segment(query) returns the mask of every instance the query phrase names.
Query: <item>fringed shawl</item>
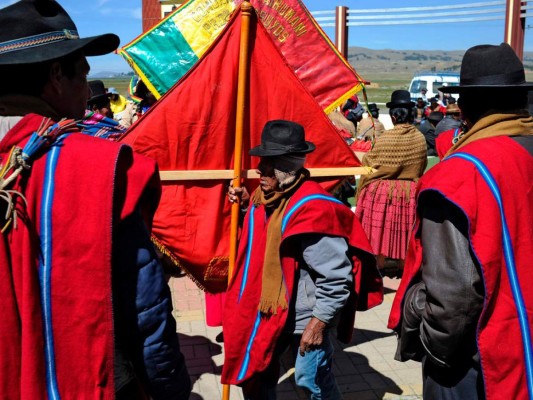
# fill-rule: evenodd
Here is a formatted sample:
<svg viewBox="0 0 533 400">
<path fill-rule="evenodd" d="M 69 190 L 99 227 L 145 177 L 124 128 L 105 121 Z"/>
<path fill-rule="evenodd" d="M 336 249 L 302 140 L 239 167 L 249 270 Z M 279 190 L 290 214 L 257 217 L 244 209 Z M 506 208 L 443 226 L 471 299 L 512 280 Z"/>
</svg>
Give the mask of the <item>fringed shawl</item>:
<svg viewBox="0 0 533 400">
<path fill-rule="evenodd" d="M 398 124 L 393 128 L 384 132 L 376 142 L 374 148 L 365 154 L 362 161 L 363 165 L 371 167 L 376 171 L 370 174 L 362 176 L 359 182 L 358 196 L 362 188 L 376 180 L 404 180 L 417 181 L 423 173 L 427 164 L 427 151 L 425 137 L 415 127 L 409 124 Z"/>
</svg>

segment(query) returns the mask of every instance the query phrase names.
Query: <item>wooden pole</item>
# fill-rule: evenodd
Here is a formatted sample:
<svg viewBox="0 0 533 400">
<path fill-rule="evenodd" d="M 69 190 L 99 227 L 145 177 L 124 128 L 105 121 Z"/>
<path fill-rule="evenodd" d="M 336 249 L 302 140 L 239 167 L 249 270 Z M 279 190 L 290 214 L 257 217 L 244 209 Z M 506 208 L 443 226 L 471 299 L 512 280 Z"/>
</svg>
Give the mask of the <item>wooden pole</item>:
<svg viewBox="0 0 533 400">
<path fill-rule="evenodd" d="M 235 170 L 169 170 L 165 171 L 160 171 L 160 179 L 165 182 L 170 181 L 203 180 L 226 180 L 233 179 L 236 175 Z M 350 176 L 365 175 L 374 171 L 368 167 L 335 167 L 333 168 L 308 168 L 311 177 L 335 177 Z M 259 177 L 255 169 L 253 170 L 245 170 L 241 171 L 240 176 L 245 179 L 258 179 Z"/>
<path fill-rule="evenodd" d="M 348 32 L 347 19 L 348 7 L 344 6 L 337 6 L 335 13 L 336 17 L 335 28 L 335 45 L 337 49 L 347 61 L 348 59 Z"/>
<path fill-rule="evenodd" d="M 249 1 L 244 1 L 241 5 L 241 30 L 239 60 L 238 79 L 237 95 L 236 118 L 235 146 L 234 157 L 234 166 L 233 187 L 241 187 L 242 154 L 242 148 L 246 101 L 246 92 L 248 83 L 249 65 L 249 36 L 252 7 Z M 237 253 L 237 240 L 240 206 L 237 202 L 232 204 L 231 213 L 230 238 L 229 260 L 228 281 L 232 279 Z M 223 387 L 222 400 L 229 400 L 230 394 L 230 386 L 226 384 Z"/>
<path fill-rule="evenodd" d="M 504 41 L 511 46 L 517 55 L 522 61 L 523 57 L 524 37 L 525 30 L 525 18 L 521 17 L 522 12 L 521 10 L 522 6 L 526 5 L 526 2 L 518 0 L 507 0 L 506 9 Z"/>
</svg>

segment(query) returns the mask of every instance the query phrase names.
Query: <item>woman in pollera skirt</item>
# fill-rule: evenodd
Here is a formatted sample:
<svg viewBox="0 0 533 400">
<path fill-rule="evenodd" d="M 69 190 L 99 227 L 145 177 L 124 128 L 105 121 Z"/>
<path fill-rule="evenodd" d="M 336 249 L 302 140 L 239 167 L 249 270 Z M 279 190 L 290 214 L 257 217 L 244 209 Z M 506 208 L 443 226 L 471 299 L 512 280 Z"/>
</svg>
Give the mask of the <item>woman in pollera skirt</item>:
<svg viewBox="0 0 533 400">
<path fill-rule="evenodd" d="M 412 125 L 414 118 L 413 108 L 416 104 L 410 100 L 409 91 L 397 90 L 392 93 L 391 100 L 387 105 L 394 127 L 381 135 L 373 147 L 363 158 L 363 165 L 371 167 L 376 171 L 361 177 L 358 187 L 356 205 L 356 215 L 359 219 L 377 256 L 378 266 L 383 271 L 386 259 L 399 260 L 399 267 L 403 270 L 403 262 L 406 254 L 409 236 L 414 223 L 416 202 L 415 195 L 416 183 L 425 170 L 427 163 L 426 141 L 422 133 Z"/>
</svg>

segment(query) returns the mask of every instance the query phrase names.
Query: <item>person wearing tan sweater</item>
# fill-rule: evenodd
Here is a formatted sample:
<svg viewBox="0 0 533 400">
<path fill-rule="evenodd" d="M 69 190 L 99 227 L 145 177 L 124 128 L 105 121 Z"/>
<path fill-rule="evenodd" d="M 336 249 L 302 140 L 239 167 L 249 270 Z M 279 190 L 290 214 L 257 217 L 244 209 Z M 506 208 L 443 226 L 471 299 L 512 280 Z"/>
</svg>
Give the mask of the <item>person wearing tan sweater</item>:
<svg viewBox="0 0 533 400">
<path fill-rule="evenodd" d="M 376 142 L 374 148 L 365 155 L 362 161 L 364 165 L 374 168 L 374 172 L 363 176 L 359 182 L 357 197 L 356 215 L 360 220 L 374 250 L 378 257 L 378 268 L 384 268 L 386 258 L 400 260 L 400 267 L 405 257 L 410 230 L 415 218 L 415 192 L 416 182 L 424 172 L 427 162 L 426 142 L 424 136 L 412 125 L 414 103 L 410 99 L 409 92 L 402 90 L 392 92 L 391 100 L 387 105 L 394 127 L 384 132 Z"/>
</svg>

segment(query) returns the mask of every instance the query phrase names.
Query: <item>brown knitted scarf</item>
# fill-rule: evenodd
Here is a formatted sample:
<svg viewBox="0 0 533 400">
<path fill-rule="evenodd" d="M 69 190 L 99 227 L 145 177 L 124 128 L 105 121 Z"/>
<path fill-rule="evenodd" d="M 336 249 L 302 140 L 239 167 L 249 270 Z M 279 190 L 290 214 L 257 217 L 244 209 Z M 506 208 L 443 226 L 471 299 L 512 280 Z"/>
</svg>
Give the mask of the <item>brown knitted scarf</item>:
<svg viewBox="0 0 533 400">
<path fill-rule="evenodd" d="M 482 118 L 474 124 L 472 128 L 459 138 L 459 139 L 447 153 L 446 156 L 467 144 L 480 139 L 498 136 L 508 136 L 533 135 L 533 117 L 525 110 L 521 110 L 516 113 L 506 114 L 492 114 Z"/>
<path fill-rule="evenodd" d="M 402 180 L 417 181 L 424 171 L 427 164 L 427 151 L 426 142 L 423 134 L 410 124 L 398 124 L 391 129 L 384 132 L 376 142 L 374 148 L 365 154 L 362 161 L 363 165 L 372 167 L 375 171 L 373 173 L 361 176 L 358 187 L 357 197 L 360 195 L 361 189 L 376 180 Z"/>
<path fill-rule="evenodd" d="M 257 206 L 262 204 L 270 215 L 270 219 L 267 230 L 267 235 L 263 265 L 262 284 L 262 289 L 259 307 L 259 311 L 265 314 L 276 314 L 279 307 L 283 310 L 288 308 L 286 292 L 287 290 L 283 278 L 280 255 L 281 236 L 282 236 L 281 228 L 283 216 L 291 197 L 294 193 L 309 176 L 309 171 L 302 169 L 294 182 L 288 187 L 281 191 L 264 194 L 259 186 L 252 195 L 252 203 Z"/>
</svg>

